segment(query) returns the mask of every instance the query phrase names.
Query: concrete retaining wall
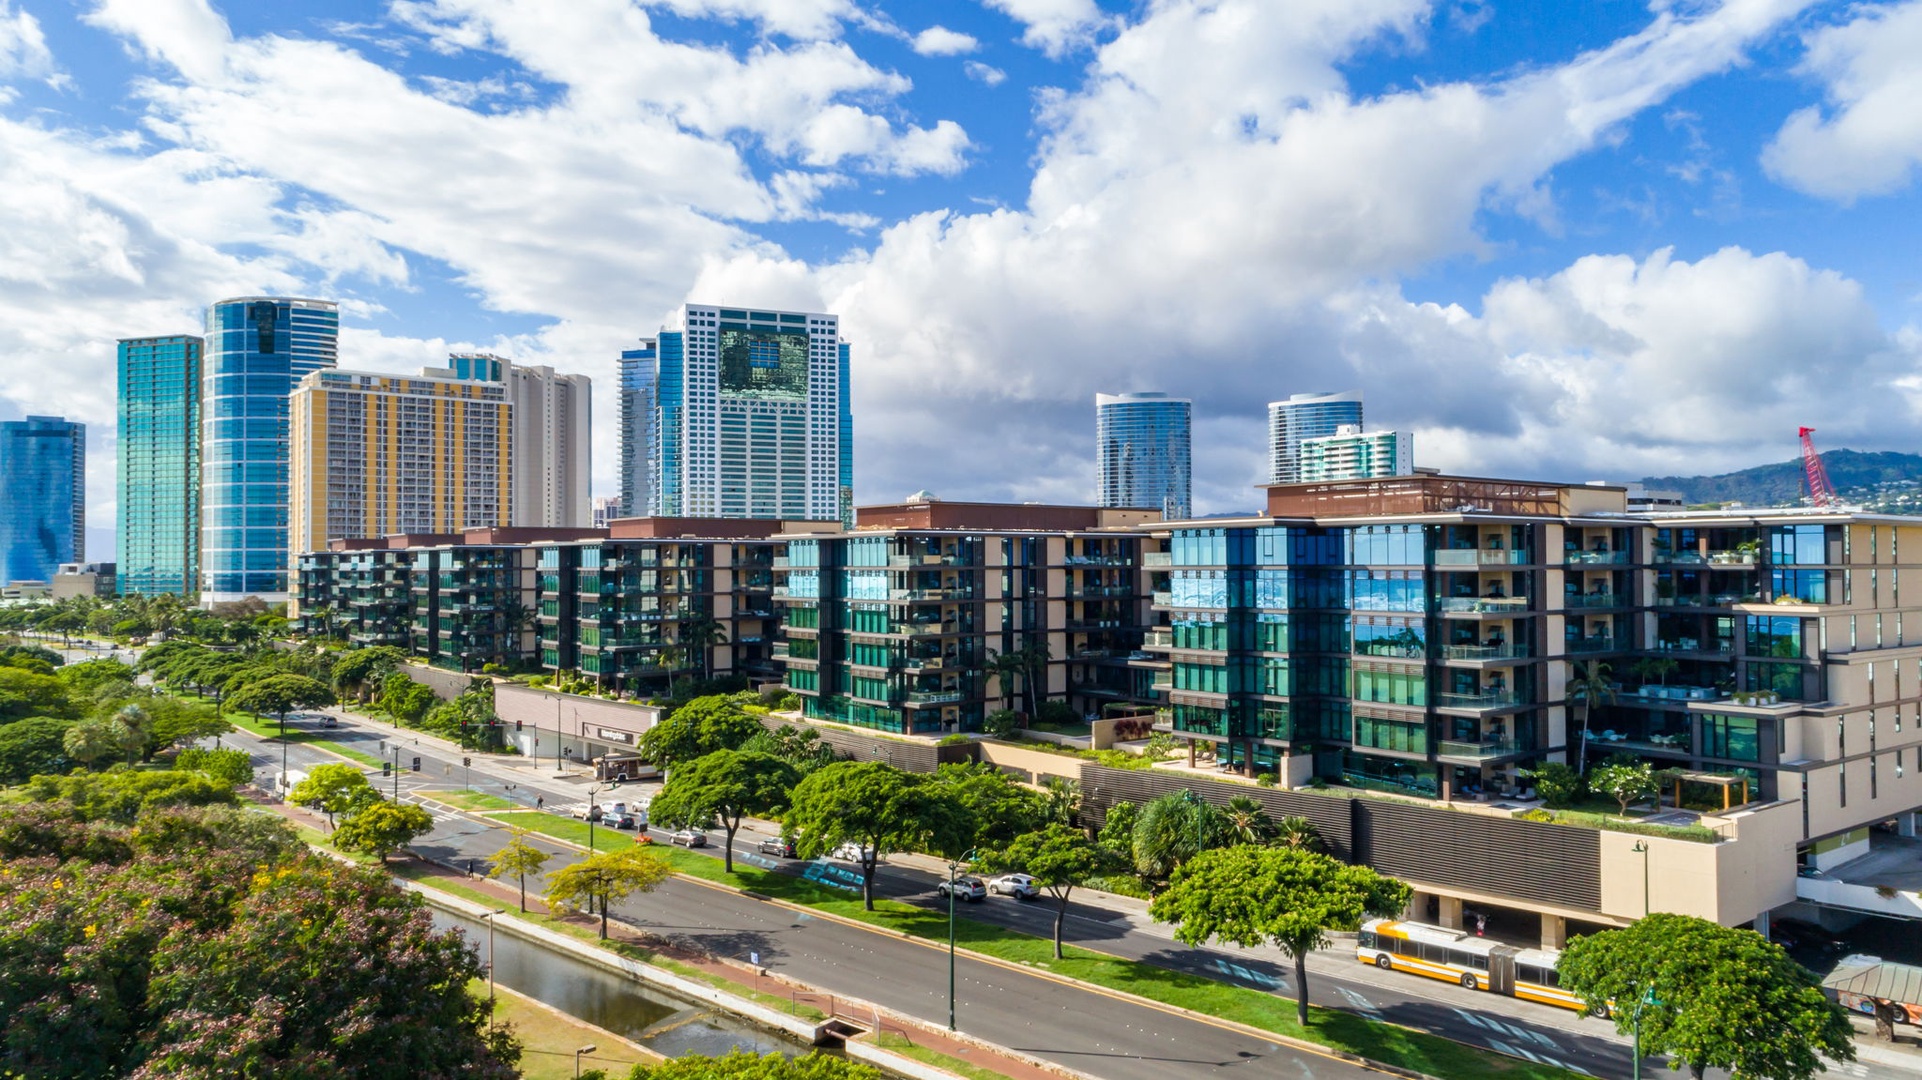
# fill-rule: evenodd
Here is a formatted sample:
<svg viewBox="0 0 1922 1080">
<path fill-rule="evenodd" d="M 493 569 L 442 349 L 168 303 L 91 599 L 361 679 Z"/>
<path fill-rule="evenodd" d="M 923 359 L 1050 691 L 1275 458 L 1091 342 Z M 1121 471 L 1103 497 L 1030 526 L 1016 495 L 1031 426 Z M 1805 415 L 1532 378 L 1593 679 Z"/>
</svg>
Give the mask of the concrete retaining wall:
<svg viewBox="0 0 1922 1080">
<path fill-rule="evenodd" d="M 555 739 L 558 732 L 562 758 L 582 763 L 609 752 L 633 752 L 639 736 L 660 720 L 665 712 L 659 707 L 556 692 L 503 682 L 495 686 L 495 710 L 507 727 L 506 736 L 527 756 L 550 758 L 556 754 Z"/>
</svg>

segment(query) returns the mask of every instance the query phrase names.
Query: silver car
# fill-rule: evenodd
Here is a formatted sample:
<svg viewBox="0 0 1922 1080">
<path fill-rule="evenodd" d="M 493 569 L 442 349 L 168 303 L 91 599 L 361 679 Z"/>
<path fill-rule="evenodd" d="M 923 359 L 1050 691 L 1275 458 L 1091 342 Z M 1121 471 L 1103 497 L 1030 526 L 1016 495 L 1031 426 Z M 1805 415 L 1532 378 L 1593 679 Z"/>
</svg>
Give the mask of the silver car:
<svg viewBox="0 0 1922 1080">
<path fill-rule="evenodd" d="M 997 876 L 989 881 L 987 889 L 990 894 L 1011 896 L 1021 900 L 1037 899 L 1041 891 L 1031 876 L 1017 873 Z"/>
</svg>

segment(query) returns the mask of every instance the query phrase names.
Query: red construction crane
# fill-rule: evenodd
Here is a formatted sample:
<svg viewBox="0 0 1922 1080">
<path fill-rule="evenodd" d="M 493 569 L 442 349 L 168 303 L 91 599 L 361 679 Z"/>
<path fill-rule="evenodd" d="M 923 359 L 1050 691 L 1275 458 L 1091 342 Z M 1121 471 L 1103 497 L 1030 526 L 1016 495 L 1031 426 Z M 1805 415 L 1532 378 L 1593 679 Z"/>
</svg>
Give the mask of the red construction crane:
<svg viewBox="0 0 1922 1080">
<path fill-rule="evenodd" d="M 1814 447 L 1811 436 L 1815 429 L 1804 426 L 1797 429 L 1801 441 L 1805 474 L 1813 506 L 1817 508 L 1830 508 L 1840 505 L 1840 501 L 1830 481 L 1821 457 Z"/>
</svg>

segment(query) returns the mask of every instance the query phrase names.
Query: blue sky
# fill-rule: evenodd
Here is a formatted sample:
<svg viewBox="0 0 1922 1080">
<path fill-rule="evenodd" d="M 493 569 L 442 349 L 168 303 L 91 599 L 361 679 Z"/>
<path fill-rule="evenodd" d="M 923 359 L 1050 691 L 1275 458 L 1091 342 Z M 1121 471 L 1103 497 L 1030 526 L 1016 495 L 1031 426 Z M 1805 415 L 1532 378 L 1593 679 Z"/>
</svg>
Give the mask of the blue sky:
<svg viewBox="0 0 1922 1080">
<path fill-rule="evenodd" d="M 1087 501 L 1093 494 L 1092 395 L 1158 389 L 1196 399 L 1196 501 L 1202 513 L 1255 506 L 1265 401 L 1303 390 L 1364 389 L 1371 427 L 1413 429 L 1419 461 L 1451 470 L 1573 480 L 1716 471 L 1794 456 L 1796 425 L 1813 424 L 1824 446 L 1915 450 L 1922 412 L 1922 282 L 1915 174 L 1922 146 L 1922 0 L 1862 4 L 1759 0 L 1568 4 L 1405 0 L 993 0 L 887 4 L 853 0 L 282 0 L 0 0 L 0 414 L 61 413 L 93 425 L 90 504 L 103 530 L 113 521 L 112 350 L 116 337 L 192 330 L 209 299 L 258 291 L 319 295 L 344 303 L 343 366 L 408 371 L 458 348 L 482 348 L 596 377 L 596 491 L 615 485 L 613 357 L 688 300 L 835 310 L 856 350 L 857 501 L 886 502 L 923 487 L 948 497 Z"/>
</svg>

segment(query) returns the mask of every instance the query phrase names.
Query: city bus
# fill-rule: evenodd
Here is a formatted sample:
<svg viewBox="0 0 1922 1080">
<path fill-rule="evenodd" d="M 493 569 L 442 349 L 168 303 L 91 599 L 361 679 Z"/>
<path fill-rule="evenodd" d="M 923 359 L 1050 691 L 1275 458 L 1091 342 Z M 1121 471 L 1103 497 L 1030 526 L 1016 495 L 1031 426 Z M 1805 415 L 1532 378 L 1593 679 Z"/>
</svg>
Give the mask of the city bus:
<svg viewBox="0 0 1922 1080">
<path fill-rule="evenodd" d="M 1386 970 L 1396 970 L 1452 982 L 1469 989 L 1502 994 L 1583 1012 L 1588 1008 L 1579 998 L 1559 988 L 1557 970 L 1559 951 L 1549 949 L 1519 948 L 1453 929 L 1399 920 L 1371 919 L 1361 925 L 1357 951 L 1359 961 Z"/>
</svg>

